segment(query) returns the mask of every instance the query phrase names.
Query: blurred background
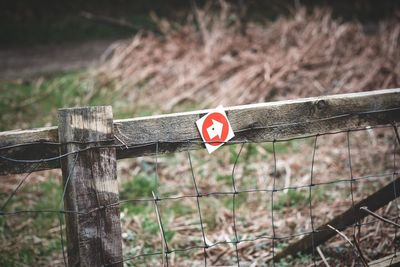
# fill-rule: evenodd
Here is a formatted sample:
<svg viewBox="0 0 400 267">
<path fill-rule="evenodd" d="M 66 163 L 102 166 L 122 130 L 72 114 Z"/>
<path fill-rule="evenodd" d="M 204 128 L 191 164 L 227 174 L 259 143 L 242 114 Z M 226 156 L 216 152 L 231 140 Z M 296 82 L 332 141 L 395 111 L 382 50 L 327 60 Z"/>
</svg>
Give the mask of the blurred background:
<svg viewBox="0 0 400 267">
<path fill-rule="evenodd" d="M 160 1 L 104 1 L 50 1 L 16 0 L 0 2 L 0 106 L 1 110 L 0 129 L 26 128 L 54 124 L 56 108 L 100 104 L 112 105 L 117 118 L 216 106 L 217 104 L 232 105 L 345 92 L 399 87 L 399 2 L 387 0 L 379 1 L 271 1 Z"/>
<path fill-rule="evenodd" d="M 53 1 L 14 0 L 0 2 L 0 131 L 57 125 L 57 108 L 93 105 L 112 105 L 115 119 L 209 108 L 297 98 L 400 87 L 400 1 L 380 0 L 295 1 L 283 0 L 182 1 L 176 0 Z M 193 193 L 192 166 L 202 192 L 231 190 L 232 168 L 237 174 L 237 186 L 244 190 L 270 186 L 274 172 L 273 149 L 277 158 L 278 185 L 287 184 L 301 186 L 308 183 L 314 140 L 308 138 L 272 144 L 246 144 L 239 159 L 240 146 L 225 146 L 211 156 L 205 151 L 192 151 L 192 165 L 187 162 L 187 153 L 125 160 L 118 161 L 118 175 L 121 199 L 147 198 L 155 188 L 165 196 Z M 351 134 L 352 151 L 348 151 L 346 133 L 319 138 L 314 166 L 315 178 L 322 183 L 349 177 L 347 157 L 353 156 L 353 177 L 363 178 L 351 193 L 348 183 L 325 185 L 315 191 L 316 225 L 325 222 L 350 207 L 353 195 L 356 202 L 387 183 L 396 171 L 399 152 L 391 128 L 370 130 Z M 63 266 L 57 214 L 38 213 L 0 218 L 0 266 Z M 293 235 L 310 230 L 308 192 L 303 190 L 278 192 L 272 208 L 269 196 L 262 194 L 240 195 L 237 205 L 239 235 L 244 238 L 270 232 L 270 208 L 276 212 L 276 227 L 280 234 Z M 133 205 L 121 204 L 124 247 L 124 257 L 160 250 L 158 226 L 152 205 Z M 33 173 L 8 205 L 8 210 L 57 208 L 61 195 L 61 170 L 52 170 Z M 191 200 L 165 202 L 161 208 L 167 231 L 167 238 L 172 248 L 184 248 L 202 242 L 195 201 Z M 232 236 L 231 197 L 212 197 L 201 199 L 207 236 L 210 242 L 220 242 Z M 369 260 L 377 259 L 398 250 L 400 242 L 396 231 L 384 224 L 370 224 L 363 228 L 362 248 Z M 346 242 L 338 236 L 322 248 L 332 266 L 360 266 Z M 270 254 L 270 241 L 241 248 L 240 255 L 244 263 L 260 265 Z M 171 259 L 173 266 L 204 266 L 201 252 L 177 254 Z M 234 249 L 216 246 L 210 253 L 210 259 L 217 265 L 232 265 Z M 1 178 L 0 195 L 1 204 L 10 195 L 24 176 L 13 175 Z M 310 255 L 301 255 L 295 259 L 283 259 L 278 266 L 312 266 Z M 126 261 L 127 266 L 159 266 L 160 258 L 151 258 L 137 261 Z M 391 204 L 377 212 L 388 217 L 398 216 L 398 205 Z M 286 247 L 289 240 L 277 242 L 277 250 Z M 155 183 L 154 177 L 158 177 L 160 184 Z"/>
</svg>

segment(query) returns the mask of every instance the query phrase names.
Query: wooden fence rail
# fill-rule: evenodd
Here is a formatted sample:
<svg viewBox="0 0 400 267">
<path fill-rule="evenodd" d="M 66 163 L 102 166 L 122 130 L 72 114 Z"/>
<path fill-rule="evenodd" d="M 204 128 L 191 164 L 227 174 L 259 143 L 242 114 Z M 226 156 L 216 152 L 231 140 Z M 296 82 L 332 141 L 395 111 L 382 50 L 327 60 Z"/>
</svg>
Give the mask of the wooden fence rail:
<svg viewBox="0 0 400 267">
<path fill-rule="evenodd" d="M 400 121 L 400 89 L 389 89 L 375 91 L 284 101 L 239 106 L 226 108 L 226 111 L 236 136 L 233 141 L 241 141 L 262 142 L 289 138 L 347 129 L 387 124 Z M 195 124 L 196 120 L 208 112 L 208 110 L 120 120 L 113 120 L 113 136 L 108 144 L 112 144 L 116 146 L 117 159 L 155 154 L 155 143 L 158 143 L 158 153 L 163 153 L 202 148 L 201 139 Z M 55 158 L 59 157 L 59 140 L 57 127 L 48 127 L 31 130 L 1 132 L 0 137 L 0 156 L 0 175 L 20 173 L 26 170 L 26 164 L 7 160 L 3 158 L 38 160 L 42 159 Z M 44 161 L 37 165 L 34 170 L 40 170 L 60 168 L 60 160 Z"/>
<path fill-rule="evenodd" d="M 88 107 L 59 110 L 59 126 L 20 131 L 0 132 L 0 175 L 15 174 L 26 172 L 57 168 L 62 168 L 65 191 L 65 210 L 74 212 L 65 214 L 66 220 L 68 259 L 69 266 L 122 266 L 122 246 L 119 207 L 113 204 L 118 203 L 118 186 L 116 178 L 116 159 L 151 155 L 156 153 L 166 153 L 190 149 L 198 149 L 204 147 L 194 121 L 208 112 L 208 110 L 122 120 L 113 120 L 111 107 Z M 233 143 L 245 141 L 254 142 L 263 142 L 345 130 L 398 123 L 400 119 L 400 88 L 367 92 L 338 95 L 240 106 L 227 108 L 226 112 L 235 134 Z"/>
</svg>

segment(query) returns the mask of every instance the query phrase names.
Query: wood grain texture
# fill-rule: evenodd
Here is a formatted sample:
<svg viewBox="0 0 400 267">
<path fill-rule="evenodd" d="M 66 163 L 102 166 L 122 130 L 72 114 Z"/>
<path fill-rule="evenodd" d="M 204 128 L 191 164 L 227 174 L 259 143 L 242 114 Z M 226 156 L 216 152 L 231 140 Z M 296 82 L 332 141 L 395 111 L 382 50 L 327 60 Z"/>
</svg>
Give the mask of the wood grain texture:
<svg viewBox="0 0 400 267">
<path fill-rule="evenodd" d="M 94 148 L 76 154 L 72 154 L 64 158 L 61 162 L 64 186 L 67 186 L 64 201 L 65 210 L 81 212 L 83 214 L 73 213 L 65 213 L 66 221 L 68 256 L 68 266 L 104 266 L 122 260 L 122 244 L 119 206 L 115 205 L 88 213 L 87 212 L 98 208 L 119 202 L 118 185 L 116 174 L 116 153 L 115 148 Z M 113 137 L 112 118 L 112 108 L 108 107 L 96 107 L 59 110 L 59 129 L 60 153 L 65 153 L 90 146 L 96 146 L 100 141 L 108 140 Z M 83 145 L 71 143 L 71 141 L 89 142 Z M 122 266 L 121 262 L 112 266 Z"/>
<path fill-rule="evenodd" d="M 328 222 L 317 228 L 315 234 L 310 234 L 291 244 L 283 250 L 275 255 L 275 260 L 277 261 L 290 255 L 297 255 L 299 252 L 304 253 L 311 253 L 313 246 L 317 247 L 336 235 L 338 233 L 326 226 L 329 224 L 340 232 L 357 221 L 357 218 L 362 219 L 370 214 L 359 209 L 365 205 L 370 211 L 374 211 L 386 205 L 400 194 L 400 177 L 396 177 L 396 179 L 379 190 L 360 201 L 354 204 L 354 209 L 351 207 Z"/>
<path fill-rule="evenodd" d="M 341 95 L 257 104 L 232 107 L 226 108 L 226 112 L 235 134 L 233 141 L 239 141 L 262 142 L 296 137 L 332 131 L 391 123 L 400 120 L 400 110 L 379 112 L 371 114 L 357 114 L 363 112 L 383 110 L 395 108 L 400 108 L 400 89 L 375 92 Z M 120 140 L 128 144 L 143 144 L 160 141 L 159 152 L 162 153 L 180 151 L 205 147 L 198 144 L 188 144 L 188 140 L 201 140 L 194 122 L 210 111 L 208 110 L 199 111 L 116 121 L 114 125 L 114 131 Z M 118 151 L 118 158 L 132 157 L 155 154 L 155 145 L 150 145 L 134 149 L 122 149 Z M 356 114 L 345 117 L 337 117 L 345 114 Z"/>
<path fill-rule="evenodd" d="M 303 136 L 340 130 L 370 126 L 382 125 L 400 121 L 400 88 L 367 92 L 338 95 L 247 105 L 226 108 L 227 114 L 236 135 L 232 142 L 239 141 L 262 142 Z M 164 153 L 203 148 L 201 143 L 187 141 L 202 141 L 194 122 L 210 110 L 197 111 L 121 120 L 115 120 L 113 124 L 115 137 L 113 144 L 117 146 L 117 159 L 154 154 L 156 149 L 155 142 L 160 142 L 158 148 L 160 153 Z M 18 159 L 38 159 L 54 157 L 58 156 L 58 146 L 50 144 L 29 145 L 29 143 L 40 141 L 49 141 L 58 142 L 57 131 L 55 127 L 26 131 L 0 133 L 0 155 Z M 0 158 L 0 174 L 19 173 L 26 171 L 26 163 L 13 163 Z M 59 168 L 59 160 L 41 163 L 35 170 Z M 3 147 L 27 142 L 26 146 L 7 149 L 1 149 Z M 126 144 L 133 147 L 127 148 L 122 144 Z"/>
<path fill-rule="evenodd" d="M 59 146 L 56 144 L 49 144 L 47 142 L 58 143 L 58 127 L 47 127 L 29 130 L 20 130 L 0 132 L 0 156 L 4 156 L 15 159 L 33 160 L 40 159 L 44 159 L 52 157 L 57 157 L 59 154 Z M 40 170 L 60 168 L 60 164 L 58 160 L 51 161 L 38 164 L 9 162 L 11 161 L 0 159 L 0 175 L 3 175 L 28 172 L 32 170 Z M 15 147 L 11 147 L 19 144 L 26 144 L 25 146 Z M 7 149 L 1 149 L 9 146 L 12 148 Z"/>
</svg>

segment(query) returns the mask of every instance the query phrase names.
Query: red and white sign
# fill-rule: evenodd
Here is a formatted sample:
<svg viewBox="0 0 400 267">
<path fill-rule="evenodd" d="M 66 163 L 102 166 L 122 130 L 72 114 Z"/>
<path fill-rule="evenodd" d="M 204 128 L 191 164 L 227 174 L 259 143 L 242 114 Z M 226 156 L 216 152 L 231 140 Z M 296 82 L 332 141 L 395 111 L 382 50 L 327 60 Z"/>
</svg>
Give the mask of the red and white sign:
<svg viewBox="0 0 400 267">
<path fill-rule="evenodd" d="M 218 106 L 217 108 L 211 111 L 207 114 L 198 120 L 196 122 L 198 128 L 202 138 L 209 153 L 212 153 L 226 142 L 234 137 L 234 133 L 232 129 L 226 114 L 222 106 Z"/>
</svg>

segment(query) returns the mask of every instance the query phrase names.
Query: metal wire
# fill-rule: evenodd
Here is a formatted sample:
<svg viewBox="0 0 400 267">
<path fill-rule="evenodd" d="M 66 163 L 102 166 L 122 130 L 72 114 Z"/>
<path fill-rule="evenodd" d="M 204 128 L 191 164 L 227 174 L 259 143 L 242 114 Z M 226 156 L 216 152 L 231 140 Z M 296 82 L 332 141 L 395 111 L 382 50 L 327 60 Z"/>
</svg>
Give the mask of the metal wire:
<svg viewBox="0 0 400 267">
<path fill-rule="evenodd" d="M 235 158 L 231 173 L 232 191 L 221 191 L 201 192 L 199 189 L 189 148 L 189 144 L 203 144 L 203 142 L 195 140 L 181 140 L 188 145 L 186 151 L 195 194 L 164 196 L 157 191 L 161 182 L 159 178 L 159 162 L 160 144 L 171 142 L 175 143 L 178 141 L 163 141 L 140 144 L 124 144 L 124 146 L 133 149 L 151 145 L 155 145 L 155 180 L 156 188 L 153 198 L 124 199 L 117 202 L 83 211 L 63 210 L 63 202 L 71 177 L 68 176 L 64 185 L 60 202 L 59 209 L 37 210 L 18 210 L 5 212 L 7 207 L 11 200 L 18 192 L 23 183 L 27 180 L 32 172 L 40 163 L 58 160 L 70 155 L 74 155 L 74 160 L 68 174 L 71 174 L 81 153 L 92 149 L 116 147 L 121 147 L 121 145 L 107 144 L 94 144 L 88 148 L 80 149 L 47 159 L 33 160 L 26 160 L 9 158 L 5 156 L 0 156 L 4 160 L 21 163 L 30 164 L 26 174 L 5 201 L 0 210 L 0 216 L 16 216 L 28 213 L 57 213 L 59 217 L 59 222 L 62 252 L 65 266 L 67 266 L 67 261 L 65 256 L 62 223 L 62 215 L 69 214 L 76 214 L 83 215 L 104 210 L 121 204 L 154 203 L 156 215 L 158 219 L 163 242 L 161 251 L 141 253 L 127 257 L 120 261 L 104 265 L 109 266 L 123 262 L 133 261 L 139 258 L 147 257 L 162 256 L 165 261 L 166 266 L 170 266 L 171 262 L 170 255 L 174 253 L 184 252 L 202 249 L 204 266 L 208 266 L 210 259 L 207 251 L 215 246 L 230 245 L 234 246 L 235 262 L 237 266 L 241 266 L 240 249 L 239 244 L 246 242 L 254 242 L 260 240 L 271 241 L 271 262 L 274 267 L 277 262 L 275 258 L 276 252 L 276 241 L 293 240 L 305 235 L 312 235 L 312 257 L 313 265 L 317 266 L 314 235 L 324 231 L 330 231 L 330 229 L 316 229 L 314 223 L 315 214 L 312 203 L 313 199 L 312 189 L 318 186 L 345 183 L 350 183 L 351 203 L 353 210 L 353 214 L 357 221 L 351 225 L 354 229 L 377 222 L 377 219 L 362 223 L 355 210 L 354 183 L 361 180 L 378 179 L 391 176 L 393 182 L 399 174 L 396 165 L 396 151 L 400 144 L 400 140 L 396 124 L 392 126 L 380 125 L 372 128 L 386 128 L 393 127 L 395 138 L 393 159 L 393 171 L 386 173 L 354 177 L 351 156 L 351 150 L 350 133 L 356 131 L 364 131 L 365 128 L 348 129 L 341 131 L 321 133 L 312 135 L 287 139 L 266 141 L 272 143 L 273 163 L 272 188 L 259 188 L 238 190 L 235 173 L 244 145 L 253 142 L 246 140 L 235 142 L 226 142 L 230 144 L 240 144 L 240 148 Z M 195 199 L 201 232 L 202 244 L 173 249 L 168 243 L 166 236 L 167 229 L 162 218 L 162 211 L 159 206 L 160 202 L 190 198 Z M 305 185 L 282 187 L 277 187 L 276 182 L 277 176 L 277 166 L 276 143 L 308 138 L 314 138 L 310 174 L 310 183 Z M 308 188 L 309 195 L 308 202 L 310 216 L 311 230 L 284 236 L 278 234 L 275 224 L 274 204 L 275 194 L 282 190 Z M 349 173 L 349 178 L 338 178 L 325 182 L 314 182 L 314 167 L 317 148 L 317 141 L 322 135 L 347 133 L 347 146 Z M 237 197 L 241 194 L 251 194 L 258 193 L 271 194 L 271 216 L 264 219 L 271 221 L 272 233 L 258 235 L 251 238 L 240 238 L 237 227 Z M 234 235 L 234 240 L 207 243 L 204 222 L 200 199 L 208 197 L 216 197 L 219 196 L 232 196 L 232 228 Z M 278 124 L 267 127 L 254 127 L 240 130 L 241 131 L 258 130 L 285 125 L 287 124 Z M 348 113 L 323 120 L 340 119 L 350 116 Z M 17 145 L 0 148 L 1 151 L 18 147 Z M 395 199 L 397 197 L 397 189 L 394 188 Z M 366 112 L 361 114 L 373 114 L 373 112 Z M 397 221 L 399 216 L 392 218 Z M 397 228 L 394 236 L 397 237 Z M 55 146 L 60 144 L 52 142 Z M 323 119 L 313 121 L 314 123 Z M 24 146 L 28 144 L 20 144 Z"/>
<path fill-rule="evenodd" d="M 272 144 L 273 146 L 273 157 L 274 163 L 273 182 L 273 186 L 271 192 L 271 220 L 273 236 L 272 241 L 271 239 L 272 245 L 272 263 L 274 267 L 275 265 L 275 243 L 276 235 L 275 231 L 274 214 L 274 194 L 276 185 L 277 171 L 277 163 L 276 156 L 275 143 L 275 139 Z"/>
<path fill-rule="evenodd" d="M 314 266 L 317 266 L 315 256 L 315 250 L 316 248 L 314 238 L 315 231 L 314 226 L 313 214 L 312 201 L 312 188 L 314 185 L 313 179 L 314 173 L 315 155 L 317 147 L 317 140 L 319 135 L 316 135 L 314 140 L 312 156 L 311 168 L 310 179 L 310 183 L 308 188 L 309 190 L 309 204 L 310 220 L 312 232 L 311 231 L 312 251 L 312 258 Z"/>
</svg>

